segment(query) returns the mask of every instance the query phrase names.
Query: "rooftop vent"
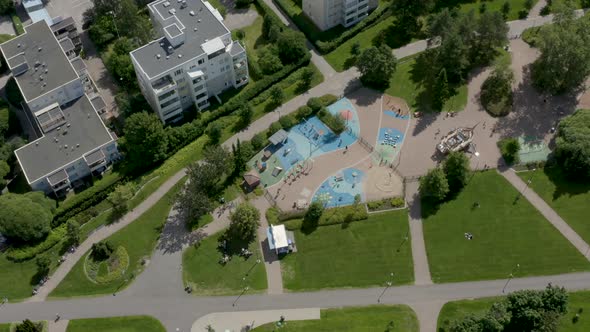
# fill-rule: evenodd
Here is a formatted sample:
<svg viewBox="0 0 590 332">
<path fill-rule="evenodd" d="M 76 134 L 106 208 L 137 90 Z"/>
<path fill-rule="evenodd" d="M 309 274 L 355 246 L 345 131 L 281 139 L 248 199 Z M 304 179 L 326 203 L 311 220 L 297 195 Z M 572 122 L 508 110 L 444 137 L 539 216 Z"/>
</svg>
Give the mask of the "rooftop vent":
<svg viewBox="0 0 590 332">
<path fill-rule="evenodd" d="M 198 19 L 197 22 L 200 23 L 201 21 L 201 19 Z"/>
<path fill-rule="evenodd" d="M 182 3 L 180 7 L 182 9 L 183 9 L 187 7 L 187 5 L 186 1 L 182 1 Z"/>
<path fill-rule="evenodd" d="M 199 28 L 195 27 L 194 26 L 193 31 L 197 32 L 195 31 L 198 31 L 198 29 Z"/>
<path fill-rule="evenodd" d="M 55 130 L 60 131 L 61 127 L 57 127 L 57 129 Z"/>
<path fill-rule="evenodd" d="M 177 11 L 173 8 L 169 10 L 169 13 L 172 15 L 174 15 L 176 12 Z"/>
<path fill-rule="evenodd" d="M 68 149 L 66 148 L 68 148 L 67 144 L 63 146 L 65 147 L 64 148 Z"/>
<path fill-rule="evenodd" d="M 195 16 L 195 13 L 192 9 L 189 13 L 191 16 Z"/>
<path fill-rule="evenodd" d="M 178 54 L 178 58 L 182 58 L 182 54 Z"/>
<path fill-rule="evenodd" d="M 40 52 L 42 51 L 42 47 L 40 45 L 38 48 L 39 53 Z"/>
<path fill-rule="evenodd" d="M 40 75 L 39 78 L 42 82 L 44 79 L 43 75 Z"/>
<path fill-rule="evenodd" d="M 36 143 L 35 141 L 35 145 L 38 146 L 39 144 L 38 140 Z"/>
<path fill-rule="evenodd" d="M 69 128 L 71 125 L 70 123 L 67 123 L 66 126 L 67 127 Z"/>
<path fill-rule="evenodd" d="M 17 45 L 17 48 L 20 48 L 21 46 L 21 44 L 19 42 Z"/>
<path fill-rule="evenodd" d="M 165 6 L 163 7 L 167 7 L 170 6 L 170 2 L 166 1 L 166 3 L 165 1 L 163 5 Z"/>
<path fill-rule="evenodd" d="M 171 56 L 166 56 L 166 59 L 169 59 L 170 57 Z"/>
<path fill-rule="evenodd" d="M 45 69 L 45 73 L 48 73 L 48 69 Z"/>
<path fill-rule="evenodd" d="M 160 59 L 162 57 L 160 56 L 162 55 L 158 54 L 156 55 L 157 59 Z"/>
<path fill-rule="evenodd" d="M 76 143 L 76 147 L 80 147 L 80 146 L 79 142 L 77 145 Z"/>
<path fill-rule="evenodd" d="M 41 64 L 37 59 L 35 62 L 35 66 L 39 66 Z"/>
<path fill-rule="evenodd" d="M 161 47 L 164 47 L 165 45 L 162 41 L 160 44 Z"/>
</svg>

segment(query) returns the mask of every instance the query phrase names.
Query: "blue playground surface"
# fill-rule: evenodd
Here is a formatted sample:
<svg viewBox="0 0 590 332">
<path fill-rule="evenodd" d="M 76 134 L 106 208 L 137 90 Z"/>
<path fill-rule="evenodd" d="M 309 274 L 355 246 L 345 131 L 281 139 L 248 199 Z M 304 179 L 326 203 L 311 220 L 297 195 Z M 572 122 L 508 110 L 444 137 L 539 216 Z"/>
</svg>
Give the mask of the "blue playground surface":
<svg viewBox="0 0 590 332">
<path fill-rule="evenodd" d="M 363 181 L 366 175 L 361 171 L 354 168 L 348 168 L 327 179 L 319 188 L 311 201 L 323 201 L 326 207 L 332 207 L 350 205 L 354 203 L 354 199 L 356 195 L 360 195 L 361 201 L 365 201 L 365 197 L 363 189 Z"/>
<path fill-rule="evenodd" d="M 261 175 L 261 181 L 263 185 L 268 186 L 278 182 L 281 179 L 296 165 L 301 164 L 309 158 L 313 158 L 339 149 L 343 149 L 347 146 L 353 144 L 357 139 L 354 133 L 360 133 L 360 125 L 357 112 L 350 101 L 346 97 L 327 107 L 329 113 L 342 116 L 347 123 L 348 130 L 339 135 L 334 134 L 318 117 L 312 117 L 296 125 L 289 130 L 287 138 L 285 142 L 281 144 L 267 146 L 264 150 L 260 151 L 249 163 L 252 168 L 257 170 Z M 265 173 L 271 174 L 276 166 L 283 169 L 277 176 L 270 176 Z M 265 151 L 270 152 L 272 156 L 267 160 L 263 160 L 263 155 Z M 261 170 L 257 166 L 257 162 L 264 165 L 267 168 Z"/>
<path fill-rule="evenodd" d="M 385 110 L 384 113 L 385 114 L 392 117 L 405 120 L 407 120 L 411 117 L 408 115 L 401 115 L 394 111 L 390 110 Z"/>
<path fill-rule="evenodd" d="M 383 163 L 392 163 L 399 152 L 401 148 L 401 144 L 404 139 L 404 134 L 400 131 L 394 128 L 380 128 L 379 135 L 377 142 L 376 150 L 378 153 L 375 157 L 374 161 L 380 164 Z"/>
</svg>

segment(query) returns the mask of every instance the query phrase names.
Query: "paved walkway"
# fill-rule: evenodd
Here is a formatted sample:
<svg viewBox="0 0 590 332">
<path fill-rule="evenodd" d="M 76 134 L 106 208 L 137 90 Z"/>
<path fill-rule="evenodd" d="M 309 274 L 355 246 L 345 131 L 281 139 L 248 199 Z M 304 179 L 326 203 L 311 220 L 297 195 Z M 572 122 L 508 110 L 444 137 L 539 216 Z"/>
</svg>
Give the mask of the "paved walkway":
<svg viewBox="0 0 590 332">
<path fill-rule="evenodd" d="M 259 248 L 262 254 L 266 270 L 267 280 L 267 294 L 283 294 L 283 286 L 280 262 L 277 253 L 269 249 L 269 240 L 267 237 L 267 230 L 269 226 L 265 214 L 266 210 L 271 207 L 270 204 L 265 197 L 259 197 L 251 203 L 261 212 L 261 218 L 260 225 L 258 229 Z"/>
<path fill-rule="evenodd" d="M 443 306 L 447 302 L 443 301 L 427 301 L 429 302 L 411 303 L 409 304 L 416 314 L 418 319 L 419 323 L 420 332 L 437 332 L 437 326 L 439 313 Z"/>
<path fill-rule="evenodd" d="M 423 232 L 423 226 L 421 218 L 421 205 L 418 191 L 419 185 L 418 181 L 406 183 L 406 200 L 408 203 L 409 209 L 408 213 L 410 230 L 410 236 L 414 270 L 415 285 L 429 285 L 433 283 L 431 279 Z"/>
<path fill-rule="evenodd" d="M 58 321 L 56 323 L 54 319 L 48 321 L 48 331 L 51 332 L 65 332 L 67 331 L 67 327 L 69 323 L 69 320 L 65 320 L 61 319 Z"/>
<path fill-rule="evenodd" d="M 575 248 L 589 260 L 588 254 L 590 250 L 590 246 L 550 207 L 535 191 L 529 188 L 528 183 L 524 182 L 512 169 L 503 169 L 498 172 L 505 178 L 550 222 Z"/>
<path fill-rule="evenodd" d="M 35 302 L 44 301 L 51 292 L 65 277 L 80 258 L 91 248 L 92 244 L 105 239 L 131 223 L 155 204 L 181 179 L 185 176 L 185 171 L 182 170 L 163 183 L 156 191 L 134 209 L 129 212 L 125 215 L 117 222 L 99 229 L 90 235 L 77 249 L 74 253 L 68 255 L 65 260 L 51 276 L 47 283 L 39 289 L 39 293 L 28 299 L 29 302 Z"/>
<path fill-rule="evenodd" d="M 320 319 L 320 308 L 307 308 L 305 309 L 271 310 L 259 311 L 225 312 L 215 313 L 209 314 L 200 318 L 192 325 L 191 332 L 198 332 L 205 331 L 205 328 L 209 325 L 217 331 L 245 331 L 272 322 L 278 322 L 282 316 L 286 321 L 309 320 Z"/>
<path fill-rule="evenodd" d="M 180 296 L 184 295 L 184 286 L 182 272 L 182 255 L 185 249 L 191 245 L 207 237 L 217 233 L 228 227 L 230 222 L 229 217 L 232 208 L 219 207 L 213 211 L 214 221 L 190 233 L 186 227 L 186 221 L 175 207 L 171 210 L 155 251 L 152 256 L 147 267 L 137 278 L 122 294 L 132 296 L 147 295 L 147 294 L 155 296 L 175 295 Z M 239 204 L 243 200 L 239 198 L 231 202 L 235 205 Z M 232 206 L 229 203 L 225 206 Z"/>
</svg>

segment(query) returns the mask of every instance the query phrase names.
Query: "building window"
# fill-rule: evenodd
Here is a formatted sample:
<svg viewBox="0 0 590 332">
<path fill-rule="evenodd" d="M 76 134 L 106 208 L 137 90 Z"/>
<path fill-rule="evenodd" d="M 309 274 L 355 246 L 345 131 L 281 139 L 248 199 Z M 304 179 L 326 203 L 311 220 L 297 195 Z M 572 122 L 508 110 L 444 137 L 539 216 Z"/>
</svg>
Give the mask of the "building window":
<svg viewBox="0 0 590 332">
<path fill-rule="evenodd" d="M 199 78 L 193 79 L 193 84 L 199 84 L 197 83 L 201 82 L 202 78 L 201 77 L 197 77 Z"/>
<path fill-rule="evenodd" d="M 194 88 L 194 92 L 198 92 L 200 90 L 204 87 L 204 85 L 200 85 Z"/>
<path fill-rule="evenodd" d="M 207 95 L 206 93 L 202 93 L 196 96 L 197 101 L 198 100 L 207 96 Z"/>
<path fill-rule="evenodd" d="M 158 97 L 158 100 L 161 101 L 167 98 L 175 93 L 175 90 L 172 90 L 163 94 Z"/>
<path fill-rule="evenodd" d="M 177 76 L 181 74 L 182 74 L 182 69 L 178 69 L 180 70 L 176 70 L 174 74 L 176 75 L 174 76 Z"/>
<path fill-rule="evenodd" d="M 192 65 L 191 67 L 190 65 L 190 70 L 191 70 L 197 67 L 195 66 L 197 65 Z"/>
<path fill-rule="evenodd" d="M 203 64 L 205 61 L 204 59 L 199 59 L 198 62 L 199 65 Z"/>
</svg>

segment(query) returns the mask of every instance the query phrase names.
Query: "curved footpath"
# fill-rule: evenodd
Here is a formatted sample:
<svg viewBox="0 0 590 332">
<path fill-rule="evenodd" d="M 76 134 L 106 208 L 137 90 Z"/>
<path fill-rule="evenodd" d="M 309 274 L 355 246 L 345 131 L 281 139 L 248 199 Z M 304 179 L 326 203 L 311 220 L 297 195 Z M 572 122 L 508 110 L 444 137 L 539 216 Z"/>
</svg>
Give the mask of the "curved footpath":
<svg viewBox="0 0 590 332">
<path fill-rule="evenodd" d="M 139 286 L 131 287 L 119 297 L 109 296 L 94 298 L 54 301 L 50 303 L 41 303 L 47 296 L 63 279 L 75 264 L 90 248 L 93 243 L 106 238 L 131 223 L 160 199 L 186 174 L 184 168 L 169 179 L 142 203 L 116 223 L 98 230 L 79 246 L 78 250 L 67 258 L 37 295 L 22 303 L 8 304 L 0 307 L 0 321 L 16 321 L 28 318 L 34 320 L 52 320 L 57 312 L 65 319 L 146 314 L 159 318 L 168 330 L 182 329 L 187 332 L 196 318 L 210 313 L 237 310 L 256 310 L 317 307 L 336 307 L 344 305 L 366 305 L 375 304 L 381 288 L 324 291 L 317 292 L 268 295 L 246 295 L 241 297 L 237 306 L 231 307 L 235 297 L 195 297 L 175 292 L 171 294 L 135 291 Z M 459 299 L 500 295 L 506 279 L 491 281 L 396 287 L 388 290 L 380 302 L 390 304 L 408 303 L 415 309 L 421 322 L 427 317 L 428 324 L 421 326 L 422 331 L 435 331 L 436 320 L 432 318 L 444 302 Z M 339 96 L 361 87 L 356 69 L 335 73 L 318 53 L 312 49 L 312 61 L 325 76 L 326 81 L 288 102 L 275 111 L 267 114 L 253 123 L 245 130 L 236 134 L 225 142 L 223 146 L 231 146 L 237 139 L 246 140 L 268 127 L 281 116 L 294 111 L 311 97 L 316 97 L 329 93 Z M 572 290 L 590 288 L 590 273 L 571 274 L 517 279 L 512 280 L 509 289 L 542 289 L 551 281 Z M 552 15 L 544 17 L 534 17 L 524 20 L 509 22 L 509 38 L 519 37 L 526 28 L 552 23 Z M 428 43 L 420 41 L 394 51 L 400 56 L 409 56 L 425 50 Z M 289 22 L 270 0 L 265 0 L 283 20 Z M 145 279 L 149 285 L 148 268 L 138 280 Z M 581 15 L 583 11 L 577 11 L 577 16 Z"/>
</svg>

